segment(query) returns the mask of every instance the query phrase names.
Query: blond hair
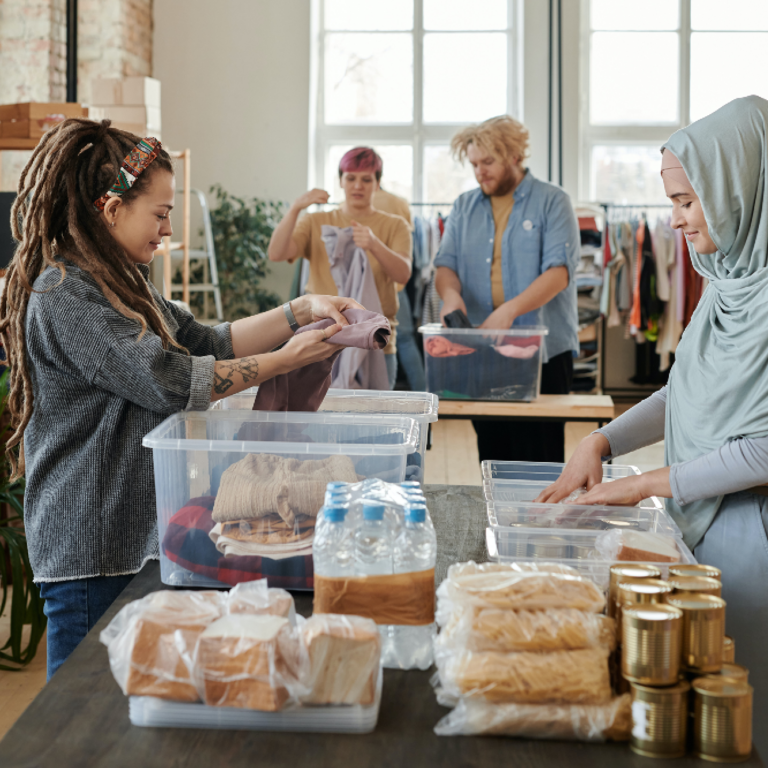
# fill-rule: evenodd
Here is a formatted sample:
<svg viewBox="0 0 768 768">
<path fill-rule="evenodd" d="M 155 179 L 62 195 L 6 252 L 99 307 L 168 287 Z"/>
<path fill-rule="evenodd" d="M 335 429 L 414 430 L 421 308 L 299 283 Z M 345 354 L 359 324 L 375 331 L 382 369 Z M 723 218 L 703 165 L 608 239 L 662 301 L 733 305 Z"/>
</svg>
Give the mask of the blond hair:
<svg viewBox="0 0 768 768">
<path fill-rule="evenodd" d="M 451 150 L 454 156 L 459 162 L 463 162 L 467 155 L 469 145 L 473 144 L 477 147 L 487 152 L 497 159 L 511 165 L 521 161 L 528 156 L 529 132 L 521 123 L 507 115 L 501 115 L 487 120 L 481 123 L 468 126 L 455 135 L 451 142 Z"/>
</svg>

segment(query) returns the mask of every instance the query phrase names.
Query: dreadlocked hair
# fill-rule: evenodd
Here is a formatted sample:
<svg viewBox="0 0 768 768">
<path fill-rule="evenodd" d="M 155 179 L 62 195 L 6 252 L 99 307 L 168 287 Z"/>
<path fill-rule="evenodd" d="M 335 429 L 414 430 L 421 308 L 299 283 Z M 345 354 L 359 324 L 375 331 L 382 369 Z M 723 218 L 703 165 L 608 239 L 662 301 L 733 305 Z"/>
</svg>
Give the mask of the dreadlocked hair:
<svg viewBox="0 0 768 768">
<path fill-rule="evenodd" d="M 8 268 L 0 302 L 0 335 L 7 354 L 10 372 L 8 406 L 13 433 L 6 444 L 6 455 L 12 467 L 12 481 L 23 476 L 25 468 L 23 435 L 33 413 L 33 391 L 25 344 L 25 318 L 33 283 L 47 266 L 59 268 L 63 281 L 66 267 L 57 257 L 63 257 L 92 276 L 114 309 L 141 325 L 140 338 L 150 329 L 160 338 L 165 348 L 176 347 L 185 352 L 172 336 L 141 272 L 110 233 L 106 223 L 93 204 L 115 183 L 123 160 L 141 139 L 137 135 L 111 127 L 110 120 L 67 119 L 45 134 L 21 173 L 17 197 L 11 212 L 12 234 L 19 244 Z M 160 170 L 174 173 L 172 160 L 166 151 L 160 149 L 155 159 L 120 200 L 129 205 L 145 191 L 153 174 Z"/>
</svg>

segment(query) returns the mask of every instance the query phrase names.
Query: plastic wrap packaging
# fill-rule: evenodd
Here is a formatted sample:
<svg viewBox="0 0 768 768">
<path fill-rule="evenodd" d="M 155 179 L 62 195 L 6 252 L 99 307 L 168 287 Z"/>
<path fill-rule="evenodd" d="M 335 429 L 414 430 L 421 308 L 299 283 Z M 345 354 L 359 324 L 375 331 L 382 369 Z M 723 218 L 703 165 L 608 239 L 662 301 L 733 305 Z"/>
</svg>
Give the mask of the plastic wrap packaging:
<svg viewBox="0 0 768 768">
<path fill-rule="evenodd" d="M 599 554 L 601 559 L 609 561 L 666 562 L 672 563 L 681 561 L 681 554 L 674 537 L 656 533 L 616 529 L 599 534 L 595 540 L 595 549 Z"/>
<path fill-rule="evenodd" d="M 234 614 L 268 615 L 281 616 L 289 620 L 291 625 L 296 626 L 296 617 L 294 601 L 290 593 L 282 589 L 268 587 L 267 578 L 255 581 L 242 582 L 234 587 L 227 595 L 227 613 Z"/>
<path fill-rule="evenodd" d="M 304 704 L 350 704 L 370 705 L 375 700 L 381 655 L 381 638 L 376 622 L 362 617 L 328 614 L 316 614 L 301 624 L 301 635 L 309 657 L 309 679 L 310 693 L 302 698 Z"/>
<path fill-rule="evenodd" d="M 100 634 L 100 641 L 107 646 L 112 674 L 125 695 L 152 696 L 180 701 L 193 702 L 199 699 L 198 693 L 190 678 L 189 672 L 179 653 L 175 636 L 178 632 L 187 644 L 193 647 L 201 633 L 224 614 L 226 607 L 226 594 L 212 591 L 159 591 L 125 605 Z"/>
<path fill-rule="evenodd" d="M 521 651 L 544 652 L 590 648 L 605 648 L 611 651 L 616 647 L 616 628 L 614 620 L 603 615 L 570 609 L 539 611 L 513 611 L 485 608 L 470 607 L 455 612 L 436 640 L 436 647 L 443 649 L 465 649 L 471 651 L 517 652 Z"/>
<path fill-rule="evenodd" d="M 223 617 L 212 624 L 200 634 L 190 657 L 188 644 L 180 649 L 189 668 L 202 700 L 209 706 L 235 707 L 265 711 L 276 711 L 310 692 L 303 682 L 308 679 L 308 658 L 299 637 L 299 632 L 283 616 L 235 614 Z M 177 639 L 182 646 L 184 639 L 177 634 Z"/>
<path fill-rule="evenodd" d="M 631 695 L 625 694 L 604 704 L 596 705 L 570 704 L 492 704 L 479 699 L 462 699 L 453 711 L 439 721 L 434 730 L 437 735 L 447 736 L 466 735 L 486 735 L 509 736 L 532 739 L 594 741 L 628 741 L 632 725 L 631 708 Z"/>
<path fill-rule="evenodd" d="M 602 591 L 591 581 L 571 573 L 569 568 L 566 572 L 522 569 L 518 563 L 508 565 L 499 563 L 477 564 L 470 562 L 451 566 L 445 579 L 437 590 L 438 601 L 437 620 L 441 626 L 447 625 L 454 610 L 458 607 L 474 606 L 511 610 L 573 609 L 596 613 L 600 613 L 605 605 L 605 598 Z"/>
<path fill-rule="evenodd" d="M 463 697 L 480 698 L 493 703 L 559 703 L 604 704 L 610 700 L 611 692 L 608 662 L 609 651 L 605 647 L 548 653 L 513 653 L 454 651 L 435 654 L 442 694 L 437 699 L 442 702 Z"/>
</svg>

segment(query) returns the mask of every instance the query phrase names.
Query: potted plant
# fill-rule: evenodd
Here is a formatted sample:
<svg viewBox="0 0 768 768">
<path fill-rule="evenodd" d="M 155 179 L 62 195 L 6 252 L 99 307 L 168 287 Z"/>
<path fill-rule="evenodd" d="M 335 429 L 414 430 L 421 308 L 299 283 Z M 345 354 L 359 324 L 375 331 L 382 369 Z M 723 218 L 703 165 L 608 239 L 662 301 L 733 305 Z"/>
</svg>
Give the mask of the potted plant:
<svg viewBox="0 0 768 768">
<path fill-rule="evenodd" d="M 8 603 L 10 588 L 10 636 L 0 650 L 0 671 L 16 671 L 29 663 L 34 657 L 45 630 L 47 621 L 38 587 L 33 581 L 25 533 L 23 527 L 23 503 L 25 483 L 23 478 L 10 482 L 10 466 L 4 452 L 0 456 L 0 616 L 4 612 Z M 0 378 L 0 446 L 5 444 L 5 436 L 10 427 L 4 416 L 8 397 L 8 370 Z M 26 624 L 31 628 L 25 642 L 24 631 Z"/>
</svg>

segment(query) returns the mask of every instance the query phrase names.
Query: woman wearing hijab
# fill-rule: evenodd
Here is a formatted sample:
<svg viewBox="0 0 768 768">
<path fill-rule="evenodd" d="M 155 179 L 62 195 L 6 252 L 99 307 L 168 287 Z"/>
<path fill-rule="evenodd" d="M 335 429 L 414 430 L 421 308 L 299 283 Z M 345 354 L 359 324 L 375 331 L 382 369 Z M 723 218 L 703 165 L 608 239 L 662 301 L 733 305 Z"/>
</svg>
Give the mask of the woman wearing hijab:
<svg viewBox="0 0 768 768">
<path fill-rule="evenodd" d="M 677 350 L 668 386 L 583 440 L 558 481 L 539 496 L 540 501 L 557 502 L 577 488 L 588 487 L 581 503 L 634 505 L 651 495 L 666 497 L 666 506 L 698 561 L 721 568 L 728 634 L 734 637 L 738 662 L 749 669 L 754 692 L 754 724 L 768 721 L 768 656 L 765 649 L 768 627 L 768 329 L 768 101 L 752 95 L 729 103 L 714 113 L 673 134 L 662 150 L 662 178 L 667 196 L 673 201 L 672 227 L 684 230 L 695 270 L 710 281 Z M 602 485 L 601 459 L 624 454 L 664 438 L 665 468 Z M 755 727 L 754 742 L 763 755 L 768 754 L 768 730 Z"/>
</svg>

